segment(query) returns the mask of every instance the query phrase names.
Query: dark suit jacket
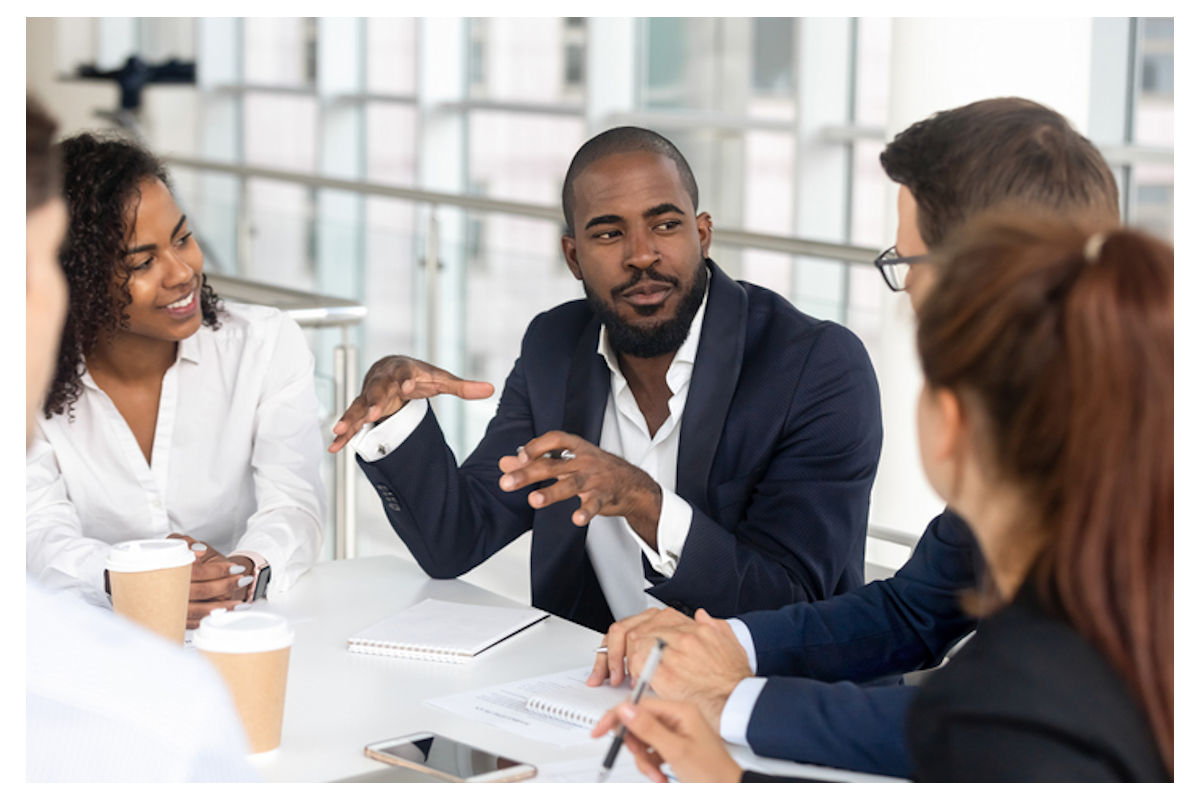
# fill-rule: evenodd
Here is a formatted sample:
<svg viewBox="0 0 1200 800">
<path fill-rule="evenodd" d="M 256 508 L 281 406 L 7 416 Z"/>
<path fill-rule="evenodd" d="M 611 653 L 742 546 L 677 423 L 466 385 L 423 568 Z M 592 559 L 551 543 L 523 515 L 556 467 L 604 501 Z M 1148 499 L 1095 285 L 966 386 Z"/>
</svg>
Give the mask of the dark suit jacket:
<svg viewBox="0 0 1200 800">
<path fill-rule="evenodd" d="M 694 507 L 691 525 L 675 574 L 665 580 L 642 561 L 655 598 L 688 612 L 702 606 L 718 617 L 826 597 L 861 586 L 869 495 L 882 443 L 878 387 L 868 356 L 856 336 L 837 324 L 807 317 L 774 292 L 729 278 L 709 260 L 711 279 L 707 307 L 681 428 L 675 492 Z M 559 428 L 597 443 L 610 390 L 610 372 L 597 350 L 600 323 L 582 300 L 563 304 L 536 317 L 527 329 L 520 355 L 505 384 L 496 413 L 475 451 L 458 467 L 431 412 L 404 443 L 381 460 L 358 463 L 380 493 L 389 520 L 423 569 L 435 578 L 451 578 L 466 572 L 532 527 L 531 582 L 533 605 L 601 631 L 614 621 L 585 550 L 585 531 L 569 521 L 577 500 L 534 511 L 526 502 L 530 490 L 508 493 L 498 489 L 498 459 L 538 435 Z"/>
<path fill-rule="evenodd" d="M 823 602 L 794 604 L 775 611 L 762 611 L 738 615 L 751 632 L 757 659 L 757 675 L 769 677 L 751 715 L 746 738 L 754 752 L 763 755 L 854 770 L 908 777 L 911 767 L 903 736 L 903 723 L 917 687 L 898 685 L 869 687 L 856 684 L 938 665 L 956 641 L 974 628 L 975 620 L 962 612 L 960 592 L 977 584 L 983 561 L 971 532 L 961 518 L 948 510 L 930 522 L 908 561 L 891 577 Z"/>
<path fill-rule="evenodd" d="M 910 710 L 908 734 L 916 779 L 936 781 L 1162 781 L 1171 780 L 1158 753 L 1148 720 L 1131 691 L 1102 655 L 1026 584 L 1011 605 L 980 622 L 976 636 L 941 670 L 925 682 Z"/>
</svg>

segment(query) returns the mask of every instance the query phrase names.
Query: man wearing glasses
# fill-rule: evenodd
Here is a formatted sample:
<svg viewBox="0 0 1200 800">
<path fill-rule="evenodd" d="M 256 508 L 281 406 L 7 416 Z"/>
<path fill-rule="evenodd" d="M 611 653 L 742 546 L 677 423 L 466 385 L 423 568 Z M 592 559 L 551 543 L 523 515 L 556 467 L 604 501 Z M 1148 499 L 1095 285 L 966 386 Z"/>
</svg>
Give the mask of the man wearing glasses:
<svg viewBox="0 0 1200 800">
<path fill-rule="evenodd" d="M 647 612 L 615 623 L 606 637 L 607 653 L 598 656 L 589 684 L 621 677 L 623 656 L 636 675 L 656 635 L 669 643 L 651 686 L 660 697 L 694 701 L 725 740 L 748 745 L 760 755 L 906 777 L 911 770 L 904 739 L 904 720 L 916 687 L 904 685 L 861 686 L 864 682 L 937 666 L 976 622 L 961 607 L 962 592 L 980 585 L 982 559 L 969 528 L 949 509 L 930 522 L 908 561 L 893 576 L 835 598 L 718 620 L 698 611 L 695 622 L 670 609 Z M 899 133 L 880 156 L 883 169 L 899 185 L 897 241 L 874 261 L 890 289 L 907 292 L 915 308 L 929 289 L 928 250 L 939 246 L 951 230 L 981 212 L 1011 205 L 1075 219 L 1099 229 L 1119 225 L 1117 184 L 1097 149 L 1055 111 L 1021 98 L 996 98 L 937 113 Z"/>
</svg>

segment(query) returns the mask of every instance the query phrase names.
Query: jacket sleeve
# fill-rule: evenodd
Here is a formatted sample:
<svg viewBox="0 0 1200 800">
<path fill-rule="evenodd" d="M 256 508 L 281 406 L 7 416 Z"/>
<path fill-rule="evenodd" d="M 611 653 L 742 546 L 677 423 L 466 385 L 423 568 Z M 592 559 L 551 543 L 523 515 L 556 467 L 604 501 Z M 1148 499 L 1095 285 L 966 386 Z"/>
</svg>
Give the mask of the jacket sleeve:
<svg viewBox="0 0 1200 800">
<path fill-rule="evenodd" d="M 674 575 L 649 591 L 660 600 L 688 610 L 702 607 L 716 616 L 732 616 L 751 609 L 775 608 L 801 600 L 820 600 L 861 583 L 869 498 L 880 453 L 882 434 L 878 386 L 869 358 L 859 339 L 841 326 L 824 325 L 790 385 L 757 370 L 739 379 L 781 389 L 768 397 L 760 390 L 753 408 L 736 395 L 729 416 L 783 414 L 785 422 L 758 466 L 749 473 L 711 487 L 711 515 L 697 507 Z M 772 370 L 781 371 L 789 367 L 775 361 Z M 723 436 L 731 437 L 729 421 Z"/>
<path fill-rule="evenodd" d="M 389 454 L 371 463 L 358 456 L 358 463 L 380 496 L 389 522 L 425 572 L 435 578 L 455 578 L 476 566 L 533 526 L 533 511 L 526 499 L 533 487 L 510 493 L 500 490 L 498 459 L 511 454 L 535 436 L 528 396 L 523 358 L 518 359 L 505 384 L 497 411 L 478 446 L 459 468 L 431 409 L 410 436 Z"/>
<path fill-rule="evenodd" d="M 846 681 L 830 684 L 803 678 L 769 678 L 754 707 L 747 731 L 747 740 L 753 752 L 760 755 L 869 773 L 908 777 L 912 768 L 904 739 L 904 722 L 917 688 L 912 686 L 862 687 Z"/>
<path fill-rule="evenodd" d="M 961 607 L 961 592 L 976 585 L 981 557 L 971 531 L 959 517 L 948 510 L 930 522 L 908 561 L 892 577 L 818 603 L 796 603 L 774 611 L 752 612 L 738 615 L 754 639 L 758 675 L 793 675 L 828 681 L 845 680 L 864 681 L 938 665 L 956 641 L 974 628 L 975 621 Z"/>
</svg>

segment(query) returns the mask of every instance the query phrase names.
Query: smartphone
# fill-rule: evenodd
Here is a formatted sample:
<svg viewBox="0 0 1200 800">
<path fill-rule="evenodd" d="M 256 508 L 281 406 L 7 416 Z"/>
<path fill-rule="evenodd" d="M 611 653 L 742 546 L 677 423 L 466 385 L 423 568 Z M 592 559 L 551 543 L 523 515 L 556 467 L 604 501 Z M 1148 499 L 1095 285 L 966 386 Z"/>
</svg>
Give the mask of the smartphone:
<svg viewBox="0 0 1200 800">
<path fill-rule="evenodd" d="M 363 750 L 367 757 L 395 766 L 412 769 L 437 776 L 450 782 L 513 782 L 527 779 L 536 775 L 536 767 L 494 754 L 439 734 L 420 732 L 367 745 Z"/>
</svg>

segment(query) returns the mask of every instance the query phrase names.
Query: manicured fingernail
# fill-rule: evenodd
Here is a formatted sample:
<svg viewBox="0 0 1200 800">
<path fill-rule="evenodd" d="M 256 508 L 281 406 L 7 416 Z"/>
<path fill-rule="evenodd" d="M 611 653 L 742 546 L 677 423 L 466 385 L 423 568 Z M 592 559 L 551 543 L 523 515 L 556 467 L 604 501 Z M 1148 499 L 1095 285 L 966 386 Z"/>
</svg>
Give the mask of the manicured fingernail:
<svg viewBox="0 0 1200 800">
<path fill-rule="evenodd" d="M 199 552 L 207 550 L 207 545 L 198 542 L 193 544 L 192 544 L 190 548 L 191 550 Z"/>
<path fill-rule="evenodd" d="M 237 605 L 232 609 L 235 611 L 244 610 L 252 608 L 252 604 L 248 603 L 242 603 Z"/>
<path fill-rule="evenodd" d="M 534 493 L 530 495 L 530 502 L 532 505 L 539 506 L 542 504 L 544 497 L 539 493 Z"/>
<path fill-rule="evenodd" d="M 237 583 L 238 587 L 241 588 L 250 585 L 254 580 L 252 576 L 244 576 L 239 579 Z"/>
<path fill-rule="evenodd" d="M 618 714 L 623 720 L 628 721 L 632 720 L 635 716 L 635 710 L 630 706 L 622 705 L 618 707 Z"/>
<path fill-rule="evenodd" d="M 501 488 L 507 490 L 511 488 L 515 481 L 515 479 L 508 475 L 504 475 L 500 480 L 500 484 Z"/>
<path fill-rule="evenodd" d="M 229 569 L 229 574 L 232 575 L 239 574 L 246 571 L 244 565 L 231 565 Z"/>
</svg>

